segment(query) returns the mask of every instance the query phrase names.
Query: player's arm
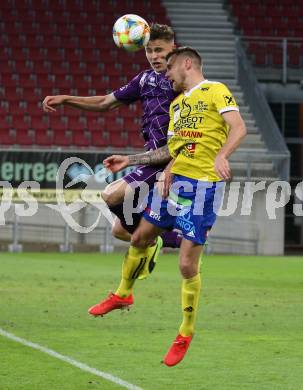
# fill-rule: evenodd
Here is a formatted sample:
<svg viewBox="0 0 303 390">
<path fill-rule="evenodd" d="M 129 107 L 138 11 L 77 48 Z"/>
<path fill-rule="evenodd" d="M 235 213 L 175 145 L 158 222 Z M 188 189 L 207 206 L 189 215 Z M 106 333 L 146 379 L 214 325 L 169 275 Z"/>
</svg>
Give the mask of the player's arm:
<svg viewBox="0 0 303 390">
<path fill-rule="evenodd" d="M 65 105 L 84 110 L 91 111 L 103 112 L 114 109 L 123 104 L 112 94 L 101 96 L 94 96 L 86 97 L 63 95 L 47 96 L 42 103 L 44 112 L 54 112 L 56 111 L 55 107 L 61 105 Z"/>
<path fill-rule="evenodd" d="M 231 154 L 235 151 L 240 144 L 243 138 L 246 136 L 247 132 L 245 124 L 239 112 L 237 111 L 229 111 L 221 114 L 230 128 L 228 136 L 226 142 L 220 150 L 216 157 L 215 162 L 215 169 L 218 174 L 222 179 L 226 180 L 231 177 L 231 172 L 229 163 L 228 159 Z"/>
<path fill-rule="evenodd" d="M 129 166 L 142 165 L 159 165 L 167 163 L 171 160 L 171 157 L 167 145 L 159 148 L 158 149 L 134 155 L 125 155 L 127 156 L 119 155 L 114 155 L 107 158 L 103 161 L 104 166 L 108 169 L 114 173 L 119 171 Z"/>
<path fill-rule="evenodd" d="M 174 175 L 171 171 L 171 168 L 175 160 L 176 159 L 172 159 L 167 165 L 161 174 L 157 182 L 157 187 L 158 191 L 162 197 L 162 198 L 166 199 L 168 197 L 170 188 L 172 184 Z"/>
</svg>

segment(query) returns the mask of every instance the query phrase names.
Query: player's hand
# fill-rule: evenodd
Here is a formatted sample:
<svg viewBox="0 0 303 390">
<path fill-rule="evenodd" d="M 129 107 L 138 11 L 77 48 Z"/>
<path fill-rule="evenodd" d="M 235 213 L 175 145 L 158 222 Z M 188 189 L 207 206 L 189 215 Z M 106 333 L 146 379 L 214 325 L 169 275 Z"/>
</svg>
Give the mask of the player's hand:
<svg viewBox="0 0 303 390">
<path fill-rule="evenodd" d="M 161 174 L 158 180 L 156 185 L 159 193 L 163 199 L 166 199 L 168 197 L 171 185 L 172 185 L 174 175 L 170 172 L 170 169 L 165 169 Z"/>
<path fill-rule="evenodd" d="M 104 167 L 109 170 L 113 173 L 115 173 L 125 168 L 129 165 L 129 160 L 128 156 L 118 155 L 112 155 L 104 160 L 103 163 Z"/>
<path fill-rule="evenodd" d="M 48 96 L 43 100 L 42 105 L 44 111 L 47 112 L 54 112 L 57 110 L 53 107 L 60 105 L 64 102 L 65 98 L 65 95 L 57 95 L 55 96 Z"/>
<path fill-rule="evenodd" d="M 227 180 L 231 179 L 231 171 L 230 167 L 229 162 L 225 157 L 218 154 L 215 160 L 215 162 L 214 167 L 216 172 L 223 180 Z"/>
</svg>

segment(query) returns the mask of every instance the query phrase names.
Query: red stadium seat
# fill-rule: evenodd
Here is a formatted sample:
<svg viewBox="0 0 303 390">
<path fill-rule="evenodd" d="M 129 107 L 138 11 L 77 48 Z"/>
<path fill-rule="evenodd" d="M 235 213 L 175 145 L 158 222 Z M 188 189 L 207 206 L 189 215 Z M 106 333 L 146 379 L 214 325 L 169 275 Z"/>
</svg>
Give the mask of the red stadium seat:
<svg viewBox="0 0 303 390">
<path fill-rule="evenodd" d="M 34 117 L 36 116 L 32 116 L 31 119 L 31 128 L 35 129 L 36 131 L 41 130 L 46 130 L 50 127 L 49 123 L 43 120 L 42 117 L 42 111 L 40 116 Z"/>
<path fill-rule="evenodd" d="M 67 129 L 67 125 L 66 121 L 64 121 L 62 117 L 54 116 L 54 115 L 50 117 L 50 128 L 54 130 L 55 131 L 62 131 Z"/>
<path fill-rule="evenodd" d="M 264 36 L 268 37 L 272 36 L 284 38 L 295 37 L 301 38 L 303 34 L 302 21 L 303 12 L 302 9 L 296 2 L 293 4 L 287 0 L 268 0 L 262 3 L 255 1 L 243 2 L 235 0 L 230 2 L 234 13 L 237 16 L 240 27 L 246 36 Z M 281 66 L 280 56 L 276 52 L 272 61 L 277 66 Z"/>
<path fill-rule="evenodd" d="M 7 132 L 12 128 L 11 124 L 9 123 L 5 120 L 1 118 L 0 119 L 0 129 Z"/>
<path fill-rule="evenodd" d="M 83 132 L 83 131 L 85 127 L 83 123 L 83 122 L 80 121 L 79 118 L 72 117 L 68 119 L 68 126 L 67 126 L 70 131 L 76 131 L 74 132 L 80 131 L 78 132 Z"/>
<path fill-rule="evenodd" d="M 18 83 L 19 86 L 24 87 L 33 87 L 33 88 L 37 86 L 37 82 L 36 75 L 30 74 L 19 74 Z"/>
<path fill-rule="evenodd" d="M 31 127 L 29 122 L 25 121 L 23 116 L 18 116 L 14 115 L 13 118 L 13 124 L 12 122 L 13 127 L 17 130 L 24 130 L 26 131 L 30 129 L 30 127 Z"/>
<path fill-rule="evenodd" d="M 0 126 L 0 141 L 1 145 L 14 145 L 16 141 L 15 132 L 7 129 L 2 129 Z"/>
<path fill-rule="evenodd" d="M 30 57 L 34 62 L 40 60 L 47 60 L 48 58 L 48 51 L 47 49 L 31 47 L 29 50 L 30 54 Z"/>
<path fill-rule="evenodd" d="M 129 145 L 134 148 L 139 148 L 143 149 L 144 145 L 144 142 L 143 137 L 133 132 L 131 133 L 129 133 L 128 137 L 129 141 Z"/>
<path fill-rule="evenodd" d="M 9 131 L 11 125 L 17 129 L 18 144 L 25 145 L 35 144 L 50 147 L 54 145 L 68 147 L 72 144 L 81 147 L 92 145 L 98 147 L 106 147 L 110 144 L 106 128 L 110 128 L 112 140 L 115 147 L 127 147 L 127 133 L 135 132 L 137 139 L 140 126 L 134 122 L 133 117 L 140 115 L 141 111 L 132 104 L 129 108 L 116 110 L 102 116 L 98 113 L 88 113 L 68 107 L 58 107 L 56 113 L 45 116 L 41 107 L 41 102 L 46 95 L 59 94 L 102 95 L 120 87 L 136 74 L 137 70 L 147 66 L 144 52 L 130 54 L 116 48 L 111 37 L 111 29 L 115 20 L 122 13 L 138 12 L 150 19 L 165 18 L 164 7 L 148 2 L 142 4 L 137 0 L 130 0 L 127 5 L 123 3 L 93 2 L 76 1 L 66 4 L 60 0 L 23 0 L 17 1 L 3 0 L 0 7 L 0 30 L 1 34 L 0 45 L 0 66 L 1 70 L 0 97 L 0 113 L 4 118 L 7 114 L 13 119 L 11 123 L 1 121 L 5 134 L 9 134 L 3 144 L 14 144 L 15 130 Z M 90 128 L 91 140 L 88 134 L 86 128 Z"/>
<path fill-rule="evenodd" d="M 57 130 L 58 131 L 54 132 L 54 144 L 58 146 L 71 146 L 72 144 L 72 142 L 71 135 L 66 132 L 65 130 L 61 131 Z"/>
<path fill-rule="evenodd" d="M 299 67 L 303 65 L 303 43 L 302 46 L 293 44 L 290 44 L 288 47 L 288 65 L 295 68 Z"/>
<path fill-rule="evenodd" d="M 137 134 L 139 137 L 140 127 L 137 123 L 134 122 L 133 118 L 124 118 L 124 122 L 123 127 L 125 131 L 129 133 L 132 132 L 137 133 Z"/>
<path fill-rule="evenodd" d="M 128 146 L 128 140 L 125 134 L 116 132 L 117 133 L 109 133 L 109 141 L 111 146 L 119 148 L 124 148 Z"/>
<path fill-rule="evenodd" d="M 35 131 L 35 143 L 40 146 L 52 146 L 53 144 L 53 134 L 51 131 L 43 129 L 40 129 Z"/>
<path fill-rule="evenodd" d="M 107 147 L 109 146 L 109 142 L 108 138 L 106 138 L 102 132 L 98 130 L 93 130 L 95 131 L 91 131 L 91 145 L 94 147 Z"/>
<path fill-rule="evenodd" d="M 41 116 L 43 113 L 41 103 L 42 102 L 38 100 L 35 102 L 28 102 L 27 105 L 28 108 L 27 109 L 28 114 L 30 114 L 32 116 Z"/>
<path fill-rule="evenodd" d="M 78 146 L 89 146 L 90 144 L 90 139 L 87 132 L 83 131 L 77 131 L 72 133 L 72 139 L 73 145 Z"/>
<path fill-rule="evenodd" d="M 34 139 L 33 135 L 31 131 L 27 129 L 17 129 L 16 132 L 16 144 L 27 146 L 27 145 L 31 145 L 34 143 Z"/>
</svg>

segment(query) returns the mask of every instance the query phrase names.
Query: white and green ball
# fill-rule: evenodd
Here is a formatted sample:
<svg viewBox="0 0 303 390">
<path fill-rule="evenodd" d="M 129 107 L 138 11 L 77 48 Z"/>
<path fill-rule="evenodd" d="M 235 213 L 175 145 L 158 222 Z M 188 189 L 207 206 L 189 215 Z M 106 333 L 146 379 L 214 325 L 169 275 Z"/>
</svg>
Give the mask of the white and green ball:
<svg viewBox="0 0 303 390">
<path fill-rule="evenodd" d="M 115 43 L 118 47 L 126 49 L 128 51 L 136 51 L 141 49 L 146 46 L 149 40 L 150 36 L 150 28 L 147 22 L 141 17 L 137 15 L 133 14 L 126 14 L 118 19 L 115 23 L 113 27 L 113 38 Z"/>
</svg>

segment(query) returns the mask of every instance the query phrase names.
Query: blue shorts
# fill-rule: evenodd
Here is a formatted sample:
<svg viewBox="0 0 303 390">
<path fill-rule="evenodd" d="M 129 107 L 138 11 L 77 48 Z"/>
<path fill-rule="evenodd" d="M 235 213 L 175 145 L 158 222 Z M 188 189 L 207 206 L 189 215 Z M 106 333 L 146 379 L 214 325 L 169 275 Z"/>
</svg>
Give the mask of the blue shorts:
<svg viewBox="0 0 303 390">
<path fill-rule="evenodd" d="M 132 234 L 138 226 L 143 214 L 144 210 L 146 206 L 146 199 L 141 206 L 138 202 L 138 198 L 140 190 L 145 191 L 146 195 L 152 190 L 157 178 L 161 173 L 165 167 L 165 166 L 140 166 L 136 167 L 133 171 L 123 177 L 123 180 L 129 184 L 135 192 L 134 197 L 134 201 L 131 209 L 135 209 L 138 211 L 131 213 L 130 221 L 127 217 L 126 218 L 123 207 L 123 202 L 115 206 L 109 207 L 109 208 L 120 220 L 122 227 Z M 145 188 L 141 188 L 144 182 Z"/>
<path fill-rule="evenodd" d="M 155 187 L 149 194 L 148 204 L 143 216 L 147 221 L 156 226 L 167 230 L 176 229 L 181 231 L 185 239 L 189 240 L 201 245 L 205 243 L 209 231 L 212 227 L 216 219 L 217 212 L 221 205 L 224 189 L 225 182 L 205 182 L 188 178 L 180 175 L 175 175 L 168 199 L 163 199 L 159 194 Z"/>
</svg>

